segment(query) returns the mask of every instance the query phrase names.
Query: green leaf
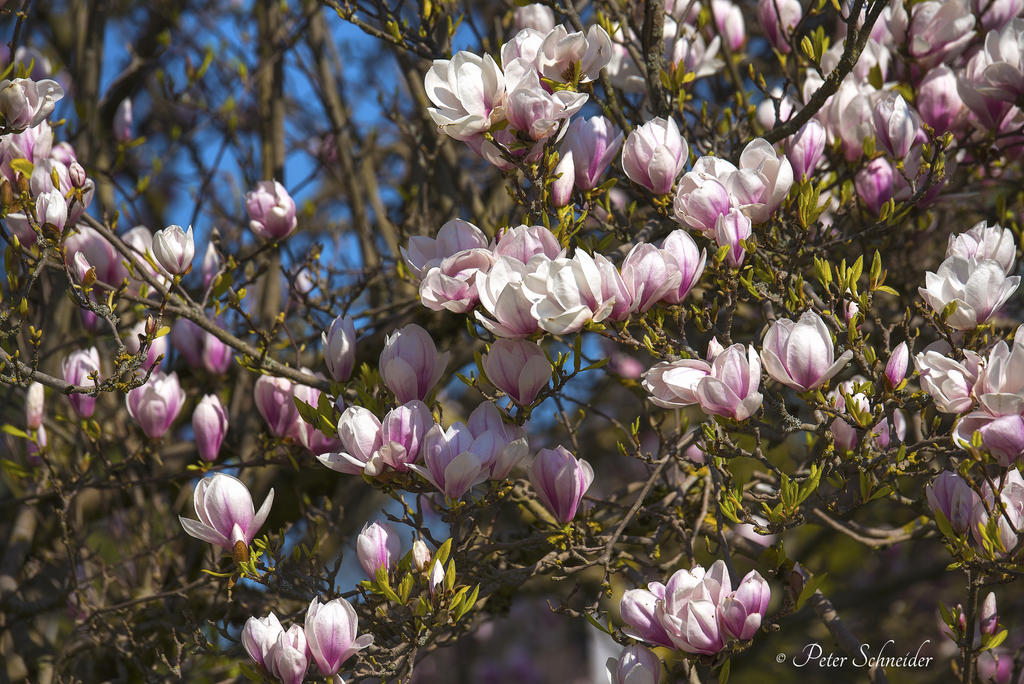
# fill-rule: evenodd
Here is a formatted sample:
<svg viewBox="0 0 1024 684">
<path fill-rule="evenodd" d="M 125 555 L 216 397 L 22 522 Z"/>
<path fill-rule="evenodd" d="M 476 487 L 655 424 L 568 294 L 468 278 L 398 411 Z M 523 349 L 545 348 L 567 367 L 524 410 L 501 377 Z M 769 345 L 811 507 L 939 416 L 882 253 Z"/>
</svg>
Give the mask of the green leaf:
<svg viewBox="0 0 1024 684">
<path fill-rule="evenodd" d="M 10 424 L 4 424 L 0 429 L 2 431 L 13 436 L 26 439 L 30 438 L 28 434 L 24 431 Z"/>
</svg>

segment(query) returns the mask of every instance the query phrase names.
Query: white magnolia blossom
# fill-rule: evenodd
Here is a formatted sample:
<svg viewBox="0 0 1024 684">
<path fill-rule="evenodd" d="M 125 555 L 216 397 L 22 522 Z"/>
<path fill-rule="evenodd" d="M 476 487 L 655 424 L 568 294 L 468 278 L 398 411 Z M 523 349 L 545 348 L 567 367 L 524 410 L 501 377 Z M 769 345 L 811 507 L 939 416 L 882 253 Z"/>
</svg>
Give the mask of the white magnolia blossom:
<svg viewBox="0 0 1024 684">
<path fill-rule="evenodd" d="M 425 76 L 424 85 L 428 97 L 435 104 L 428 111 L 433 120 L 446 134 L 455 139 L 465 141 L 490 129 L 492 125 L 504 119 L 503 106 L 505 91 L 505 80 L 503 72 L 489 55 L 480 56 L 466 51 L 460 51 L 450 60 L 435 60 Z"/>
<path fill-rule="evenodd" d="M 970 330 L 990 319 L 1018 288 L 1020 281 L 1020 276 L 1007 276 L 1002 266 L 994 260 L 977 260 L 953 255 L 941 263 L 936 272 L 926 272 L 926 286 L 919 289 L 920 294 L 936 313 L 940 313 L 953 301 L 957 306 L 946 322 L 952 327 L 961 330 Z"/>
</svg>

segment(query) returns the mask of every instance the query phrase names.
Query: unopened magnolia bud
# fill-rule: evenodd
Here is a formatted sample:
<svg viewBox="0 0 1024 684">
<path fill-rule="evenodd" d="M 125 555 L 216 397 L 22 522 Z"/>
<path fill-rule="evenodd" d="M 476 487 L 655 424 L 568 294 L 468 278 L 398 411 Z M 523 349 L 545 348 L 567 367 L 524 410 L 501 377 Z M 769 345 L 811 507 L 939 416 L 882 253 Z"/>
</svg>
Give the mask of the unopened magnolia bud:
<svg viewBox="0 0 1024 684">
<path fill-rule="evenodd" d="M 418 539 L 414 541 L 412 549 L 412 563 L 416 570 L 422 572 L 428 565 L 431 559 L 431 555 L 427 546 L 422 540 Z"/>
<path fill-rule="evenodd" d="M 994 592 L 989 592 L 985 598 L 982 605 L 979 619 L 980 629 L 982 634 L 991 636 L 995 634 L 998 628 L 998 619 L 996 599 Z"/>
<path fill-rule="evenodd" d="M 26 396 L 26 426 L 31 430 L 35 430 L 39 428 L 41 424 L 44 404 L 44 389 L 43 385 L 37 382 L 33 382 L 29 387 Z"/>
<path fill-rule="evenodd" d="M 893 351 L 885 367 L 885 376 L 888 382 L 891 387 L 896 387 L 902 382 L 906 375 L 909 361 L 909 352 L 906 342 L 903 342 Z"/>
<path fill-rule="evenodd" d="M 73 188 L 81 188 L 85 186 L 87 180 L 87 176 L 84 167 L 77 161 L 73 161 L 69 167 L 69 178 Z"/>
</svg>

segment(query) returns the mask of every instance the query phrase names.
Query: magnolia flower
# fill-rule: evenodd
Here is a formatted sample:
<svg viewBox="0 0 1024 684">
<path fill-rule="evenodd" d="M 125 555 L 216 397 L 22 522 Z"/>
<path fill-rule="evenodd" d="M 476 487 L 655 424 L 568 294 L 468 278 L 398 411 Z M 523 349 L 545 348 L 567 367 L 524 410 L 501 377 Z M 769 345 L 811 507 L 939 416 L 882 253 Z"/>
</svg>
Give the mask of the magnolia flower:
<svg viewBox="0 0 1024 684">
<path fill-rule="evenodd" d="M 706 263 L 706 250 L 702 249 L 698 252 L 698 248 L 692 237 L 684 230 L 675 230 L 666 237 L 662 245 L 662 252 L 675 263 L 680 275 L 680 282 L 677 289 L 667 291 L 661 300 L 671 304 L 678 304 L 682 301 L 698 281 L 704 270 Z"/>
<path fill-rule="evenodd" d="M 561 125 L 579 111 L 588 99 L 588 95 L 567 90 L 557 90 L 551 93 L 542 86 L 539 75 L 532 64 L 523 59 L 517 59 L 505 69 L 509 87 L 505 102 L 505 116 L 510 126 L 536 141 L 542 141 L 556 133 Z"/>
<path fill-rule="evenodd" d="M 345 452 L 335 452 L 322 454 L 317 457 L 319 461 L 332 470 L 348 474 L 358 474 L 364 472 L 371 476 L 381 473 L 382 465 L 378 451 L 382 445 L 381 422 L 368 410 L 359 406 L 349 406 L 342 414 L 338 423 L 338 434 Z"/>
<path fill-rule="evenodd" d="M 784 54 L 789 53 L 791 49 L 789 43 L 791 33 L 802 18 L 802 8 L 799 0 L 758 0 L 757 11 L 758 18 L 767 38 L 775 49 Z"/>
<path fill-rule="evenodd" d="M 354 322 L 350 315 L 337 316 L 332 322 L 329 330 L 322 333 L 321 338 L 324 359 L 331 377 L 337 381 L 343 382 L 349 379 L 355 364 L 356 336 Z"/>
<path fill-rule="evenodd" d="M 489 243 L 483 233 L 474 225 L 460 219 L 454 219 L 445 223 L 439 230 L 435 238 L 424 236 L 414 236 L 409 239 L 408 245 L 400 250 L 406 265 L 417 279 L 421 279 L 431 269 L 439 265 L 445 259 L 461 251 L 477 248 L 487 249 Z"/>
<path fill-rule="evenodd" d="M 729 264 L 734 267 L 741 266 L 745 258 L 745 248 L 742 243 L 752 235 L 752 223 L 750 218 L 739 210 L 734 208 L 717 218 L 714 229 L 714 238 L 719 247 L 727 246 L 726 259 Z"/>
<path fill-rule="evenodd" d="M 600 322 L 610 314 L 615 299 L 605 297 L 601 272 L 593 258 L 579 248 L 572 259 L 562 258 L 551 260 L 532 259 L 528 266 L 535 267 L 533 271 L 525 274 L 523 281 L 527 298 L 533 302 L 530 311 L 542 329 L 555 334 L 566 334 L 580 331 L 589 321 Z"/>
<path fill-rule="evenodd" d="M 995 541 L 997 545 L 994 551 L 996 557 L 1000 558 L 1015 550 L 1019 543 L 1020 534 L 1024 527 L 1024 479 L 1016 469 L 1010 469 L 996 481 L 994 490 L 987 482 L 982 485 L 982 496 L 975 504 L 971 522 L 972 535 L 978 547 L 982 545 L 981 529 L 987 528 L 991 517 L 996 515 L 995 534 Z M 997 495 L 999 500 L 998 506 L 996 501 Z"/>
<path fill-rule="evenodd" d="M 930 69 L 919 84 L 915 104 L 923 122 L 931 126 L 939 134 L 952 130 L 954 124 L 965 110 L 964 102 L 959 93 L 956 74 L 948 65 L 940 64 Z"/>
<path fill-rule="evenodd" d="M 943 345 L 931 345 L 913 358 L 919 372 L 922 388 L 933 398 L 937 410 L 946 413 L 962 413 L 969 410 L 973 404 L 972 390 L 983 360 L 973 351 L 965 350 L 965 362 L 960 362 L 946 356 L 949 347 Z"/>
<path fill-rule="evenodd" d="M 185 401 L 185 395 L 179 384 L 177 374 L 173 372 L 166 375 L 159 371 L 154 371 L 146 383 L 128 392 L 125 398 L 128 412 L 149 438 L 156 439 L 163 436 L 177 417 Z"/>
<path fill-rule="evenodd" d="M 504 229 L 498 236 L 495 244 L 491 250 L 495 258 L 506 257 L 513 258 L 526 265 L 534 256 L 541 255 L 549 259 L 554 259 L 565 256 L 565 250 L 560 245 L 557 238 L 546 227 L 538 225 L 532 226 L 521 225 Z"/>
<path fill-rule="evenodd" d="M 0 82 L 0 114 L 3 118 L 5 127 L 10 131 L 20 131 L 37 126 L 52 113 L 56 103 L 64 97 L 63 88 L 55 81 L 47 79 L 38 81 L 22 78 L 16 78 L 12 80 L 6 79 Z"/>
<path fill-rule="evenodd" d="M 606 664 L 609 672 L 610 684 L 659 684 L 661 671 L 661 663 L 657 656 L 647 648 L 637 645 L 625 647 L 618 660 L 610 658 Z"/>
<path fill-rule="evenodd" d="M 468 427 L 461 423 L 453 423 L 446 431 L 439 425 L 434 425 L 425 435 L 421 447 L 424 465 L 409 465 L 410 468 L 425 478 L 447 497 L 453 499 L 460 499 L 475 485 L 486 480 L 488 473 L 488 462 L 472 450 L 474 439 Z"/>
<path fill-rule="evenodd" d="M 517 339 L 499 339 L 492 344 L 488 352 L 482 356 L 482 365 L 488 379 L 500 390 L 506 393 L 513 401 L 522 406 L 528 406 L 533 403 L 540 391 L 547 386 L 551 379 L 551 364 L 543 350 L 537 344 Z"/>
<path fill-rule="evenodd" d="M 656 610 L 659 602 L 663 602 L 665 598 L 665 585 L 658 582 L 653 582 L 648 585 L 648 589 L 632 589 L 624 592 L 619 605 L 621 617 L 628 627 L 624 630 L 627 635 L 654 645 L 675 648 L 675 644 L 658 618 Z"/>
<path fill-rule="evenodd" d="M 972 28 L 975 24 L 975 18 L 965 0 L 930 0 L 914 5 L 907 34 L 909 54 L 923 66 L 929 66 L 946 61 L 962 52 L 973 36 Z"/>
<path fill-rule="evenodd" d="M 152 250 L 158 264 L 168 273 L 172 275 L 182 275 L 190 270 L 195 251 L 192 227 L 188 228 L 187 232 L 177 225 L 171 225 L 153 235 Z"/>
<path fill-rule="evenodd" d="M 386 336 L 385 344 L 380 356 L 379 365 L 380 373 L 386 386 L 392 391 L 399 402 L 404 403 L 416 399 L 423 401 L 440 379 L 448 363 L 450 353 L 439 354 L 433 340 L 428 332 L 416 324 L 410 324 Z"/>
<path fill-rule="evenodd" d="M 719 624 L 719 604 L 731 593 L 731 584 L 724 562 L 720 560 L 715 562 L 707 572 L 699 565 L 690 570 L 679 570 L 666 582 L 664 599 L 656 604 L 655 615 L 675 647 L 689 653 L 711 655 L 722 649 L 725 643 L 725 636 Z"/>
<path fill-rule="evenodd" d="M 827 136 L 824 126 L 817 119 L 811 119 L 796 133 L 789 137 L 786 146 L 786 154 L 796 177 L 801 180 L 807 180 L 812 176 L 822 158 L 826 142 Z"/>
<path fill-rule="evenodd" d="M 540 330 L 539 322 L 533 315 L 533 306 L 539 296 L 527 287 L 525 281 L 526 276 L 549 259 L 546 255 L 540 254 L 530 259 L 530 263 L 526 264 L 513 257 L 499 256 L 489 272 L 485 274 L 478 274 L 476 284 L 481 306 L 491 316 L 489 318 L 476 310 L 475 315 L 482 325 L 498 337 L 526 337 Z"/>
<path fill-rule="evenodd" d="M 606 30 L 597 25 L 591 26 L 586 35 L 581 32 L 569 33 L 563 25 L 556 25 L 545 37 L 539 48 L 536 58 L 536 65 L 541 75 L 554 81 L 567 82 L 570 73 L 579 73 L 579 82 L 589 82 L 597 79 L 601 71 L 608 63 L 611 58 L 611 40 Z"/>
<path fill-rule="evenodd" d="M 701 231 L 706 235 L 712 235 L 718 218 L 730 210 L 731 200 L 728 190 L 718 179 L 709 174 L 698 171 L 695 164 L 695 170 L 684 174 L 678 185 L 673 205 L 673 215 L 679 222 Z"/>
<path fill-rule="evenodd" d="M 759 386 L 761 367 L 756 350 L 751 346 L 746 349 L 746 355 L 742 344 L 734 344 L 717 355 L 712 361 L 710 374 L 698 382 L 695 393 L 701 407 L 706 413 L 724 416 L 739 420 L 747 420 L 762 404 L 762 396 L 757 390 Z"/>
<path fill-rule="evenodd" d="M 682 288 L 682 276 L 677 259 L 666 250 L 660 249 L 649 243 L 636 243 L 624 259 L 621 269 L 621 274 L 623 282 L 632 302 L 632 311 L 646 312 L 658 302 L 677 298 Z M 688 273 L 688 279 L 692 281 L 692 273 Z"/>
<path fill-rule="evenodd" d="M 455 139 L 464 141 L 489 130 L 491 126 L 504 118 L 502 106 L 505 98 L 505 80 L 503 72 L 489 55 L 479 56 L 466 51 L 460 51 L 450 60 L 435 60 L 425 76 L 424 85 L 428 97 L 435 106 L 428 108 L 428 113 L 443 132 Z"/>
<path fill-rule="evenodd" d="M 920 294 L 936 313 L 941 313 L 949 303 L 956 302 L 956 307 L 947 320 L 948 325 L 959 330 L 970 330 L 988 321 L 1016 290 L 1020 282 L 1020 276 L 1008 276 L 997 261 L 969 259 L 953 255 L 942 262 L 936 272 L 926 272 L 926 287 L 919 288 Z"/>
<path fill-rule="evenodd" d="M 563 447 L 559 446 L 554 449 L 543 449 L 537 454 L 530 472 L 530 479 L 541 501 L 557 520 L 562 523 L 568 523 L 573 519 L 584 494 L 593 482 L 594 474 L 588 462 L 582 459 L 577 459 Z"/>
<path fill-rule="evenodd" d="M 238 549 L 239 544 L 247 548 L 269 514 L 274 497 L 274 489 L 270 490 L 259 511 L 255 511 L 250 492 L 242 482 L 229 475 L 218 473 L 202 479 L 196 485 L 194 491 L 194 508 L 199 521 L 178 516 L 182 526 L 189 535 L 228 550 Z"/>
<path fill-rule="evenodd" d="M 37 430 L 41 425 L 44 406 L 45 392 L 44 386 L 37 382 L 32 382 L 29 386 L 26 392 L 25 408 L 26 420 L 26 427 L 31 430 Z"/>
<path fill-rule="evenodd" d="M 374 522 L 363 527 L 357 538 L 356 545 L 358 559 L 368 577 L 373 579 L 381 568 L 387 576 L 392 567 L 397 563 L 401 555 L 401 540 L 392 527 L 385 523 Z"/>
<path fill-rule="evenodd" d="M 1012 103 L 1017 103 L 1024 93 L 1024 18 L 1016 18 L 999 31 L 991 31 L 986 35 L 984 46 L 984 57 L 986 64 L 975 84 L 975 89 L 983 96 Z"/>
<path fill-rule="evenodd" d="M 62 364 L 63 379 L 70 384 L 80 386 L 87 384 L 92 387 L 92 382 L 88 377 L 95 372 L 98 378 L 100 367 L 99 353 L 94 346 L 86 350 L 76 350 L 63 359 Z M 95 408 L 96 397 L 80 393 L 67 394 L 68 399 L 76 413 L 83 418 L 88 418 L 92 416 Z"/>
<path fill-rule="evenodd" d="M 293 400 L 293 383 L 287 379 L 266 375 L 258 377 L 254 387 L 254 400 L 258 411 L 264 419 L 271 433 L 278 437 L 296 437 L 296 426 L 299 419 L 298 411 Z"/>
<path fill-rule="evenodd" d="M 472 309 L 479 299 L 475 281 L 479 274 L 488 272 L 495 258 L 490 251 L 485 249 L 470 249 L 461 251 L 442 260 L 439 265 L 430 269 L 424 276 L 420 284 L 419 294 L 422 304 L 433 311 L 447 310 L 457 313 L 464 313 Z"/>
<path fill-rule="evenodd" d="M 631 132 L 623 145 L 622 156 L 622 165 L 627 177 L 656 194 L 666 194 L 670 192 L 677 176 L 682 170 L 688 159 L 688 145 L 682 137 L 674 120 L 657 117 Z"/>
<path fill-rule="evenodd" d="M 740 156 L 738 178 L 745 180 L 734 187 L 744 187 L 747 191 L 739 206 L 750 218 L 753 223 L 761 223 L 767 220 L 780 205 L 787 195 L 793 183 L 793 171 L 788 159 L 783 155 L 778 155 L 770 143 L 761 138 L 756 138 L 746 145 Z M 762 187 L 757 193 L 752 185 L 748 186 L 746 182 L 749 172 L 753 172 L 751 179 L 756 178 Z"/>
<path fill-rule="evenodd" d="M 677 408 L 695 404 L 699 401 L 696 392 L 698 383 L 712 372 L 710 364 L 698 359 L 683 359 L 678 361 L 658 363 L 644 374 L 643 387 L 651 396 L 651 402 L 664 408 Z"/>
<path fill-rule="evenodd" d="M 284 629 L 275 614 L 272 612 L 264 618 L 250 617 L 245 623 L 240 636 L 243 646 L 254 662 L 261 667 L 268 668 L 266 659 L 271 647 L 275 644 L 279 635 L 284 633 Z"/>
<path fill-rule="evenodd" d="M 308 650 L 306 637 L 303 628 L 299 625 L 292 625 L 289 629 L 278 634 L 276 640 L 269 649 L 265 661 L 265 665 L 269 672 L 283 684 L 302 684 L 308 665 Z"/>
<path fill-rule="evenodd" d="M 876 101 L 873 112 L 873 116 L 876 138 L 879 144 L 892 155 L 893 159 L 902 159 L 906 157 L 918 134 L 919 128 L 915 115 L 901 95 L 893 90 L 881 95 Z"/>
<path fill-rule="evenodd" d="M 514 14 L 513 21 L 518 31 L 527 28 L 533 29 L 543 34 L 550 32 L 555 27 L 555 18 L 554 13 L 551 8 L 540 3 L 531 3 L 517 8 Z"/>
<path fill-rule="evenodd" d="M 967 481 L 957 474 L 949 471 L 942 471 L 926 488 L 926 497 L 929 505 L 934 512 L 941 512 L 949 522 L 954 532 L 958 534 L 962 534 L 970 529 L 971 520 L 975 506 L 980 500 Z"/>
<path fill-rule="evenodd" d="M 525 428 L 505 423 L 501 413 L 493 402 L 482 402 L 470 415 L 467 424 L 474 441 L 470 448 L 484 463 L 488 470 L 488 478 L 492 480 L 501 480 L 507 478 L 510 473 L 528 454 L 528 445 Z"/>
<path fill-rule="evenodd" d="M 294 230 L 297 224 L 295 203 L 283 185 L 275 180 L 266 180 L 258 182 L 256 188 L 246 194 L 245 200 L 246 208 L 249 218 L 249 227 L 256 235 L 265 240 L 278 240 L 284 238 Z"/>
<path fill-rule="evenodd" d="M 842 369 L 853 356 L 852 350 L 845 351 L 839 358 L 835 359 L 832 339 L 823 320 L 814 311 L 806 311 L 797 322 L 782 318 L 771 325 L 766 335 L 760 357 L 766 370 L 772 378 L 796 390 L 807 391 L 821 386 Z"/>
<path fill-rule="evenodd" d="M 603 116 L 596 116 L 588 119 L 577 118 L 572 120 L 563 139 L 562 148 L 572 155 L 575 186 L 582 190 L 589 190 L 598 186 L 602 176 L 615 158 L 623 142 L 623 133 Z"/>
<path fill-rule="evenodd" d="M 371 645 L 374 640 L 373 635 L 366 634 L 357 637 L 358 631 L 358 615 L 349 602 L 341 597 L 322 604 L 315 597 L 310 603 L 305 618 L 304 633 L 309 650 L 321 673 L 328 677 L 335 675 L 343 663 L 359 651 Z"/>
<path fill-rule="evenodd" d="M 990 226 L 984 221 L 973 225 L 968 231 L 950 236 L 945 257 L 957 256 L 966 259 L 974 258 L 979 261 L 986 260 L 993 260 L 1000 264 L 1007 276 L 1012 273 L 1015 265 L 1016 247 L 1016 240 L 1011 230 L 1003 228 L 998 225 Z"/>
<path fill-rule="evenodd" d="M 193 430 L 198 451 L 202 459 L 209 462 L 215 461 L 227 432 L 228 426 L 227 415 L 221 402 L 215 394 L 209 394 L 204 396 L 194 410 L 192 417 Z"/>
<path fill-rule="evenodd" d="M 417 462 L 423 437 L 434 423 L 429 407 L 421 401 L 413 400 L 388 412 L 380 423 L 380 446 L 377 452 L 382 463 L 399 471 L 408 471 L 408 464 Z"/>
</svg>

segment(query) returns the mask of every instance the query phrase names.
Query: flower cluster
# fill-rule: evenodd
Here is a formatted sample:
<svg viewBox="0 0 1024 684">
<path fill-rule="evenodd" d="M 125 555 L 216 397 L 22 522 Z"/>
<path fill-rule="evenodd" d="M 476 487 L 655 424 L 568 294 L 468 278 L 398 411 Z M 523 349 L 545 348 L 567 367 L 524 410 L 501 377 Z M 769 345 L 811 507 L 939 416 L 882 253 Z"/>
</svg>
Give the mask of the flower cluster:
<svg viewBox="0 0 1024 684">
<path fill-rule="evenodd" d="M 725 648 L 730 640 L 751 640 L 758 630 L 771 598 L 770 587 L 756 570 L 749 571 L 734 592 L 724 561 L 718 560 L 706 571 L 700 564 L 689 570 L 679 570 L 671 576 L 667 584 L 651 582 L 646 589 L 633 589 L 625 592 L 620 602 L 620 612 L 628 627 L 627 634 L 653 645 L 677 649 L 693 654 L 713 655 Z"/>
<path fill-rule="evenodd" d="M 307 608 L 304 625 L 295 624 L 285 629 L 273 612 L 262 618 L 250 617 L 243 628 L 241 636 L 242 644 L 252 660 L 268 674 L 284 684 L 300 684 L 305 678 L 311 659 L 324 677 L 333 677 L 348 659 L 373 643 L 373 634 L 358 635 L 358 615 L 349 602 L 342 597 L 323 603 L 314 597 Z"/>
<path fill-rule="evenodd" d="M 686 232 L 678 229 L 667 237 L 660 248 L 648 243 L 635 244 L 618 268 L 605 256 L 578 249 L 568 258 L 554 235 L 542 226 L 520 226 L 503 231 L 492 244 L 475 225 L 456 219 L 443 225 L 436 238 L 413 237 L 403 255 L 410 272 L 420 276 L 420 299 L 426 307 L 465 313 L 476 307 L 475 316 L 482 325 L 498 337 L 521 338 L 543 331 L 560 335 L 581 331 L 588 322 L 625 321 L 633 313 L 646 311 L 659 302 L 674 304 L 681 302 L 697 282 L 705 267 L 706 255 Z"/>
</svg>

